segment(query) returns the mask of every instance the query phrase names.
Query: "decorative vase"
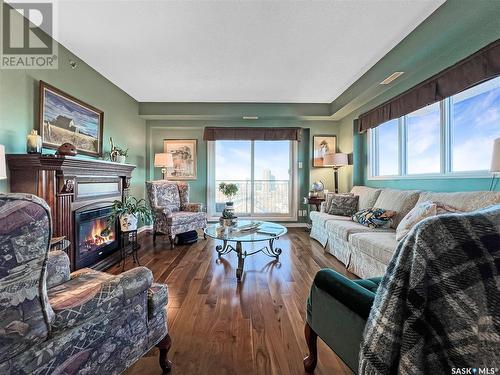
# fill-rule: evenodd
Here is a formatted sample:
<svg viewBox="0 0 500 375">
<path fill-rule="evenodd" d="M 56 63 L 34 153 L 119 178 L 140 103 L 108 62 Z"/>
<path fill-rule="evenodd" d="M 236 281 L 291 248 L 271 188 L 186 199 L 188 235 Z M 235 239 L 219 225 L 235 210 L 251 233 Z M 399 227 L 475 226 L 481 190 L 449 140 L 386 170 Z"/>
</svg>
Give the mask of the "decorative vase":
<svg viewBox="0 0 500 375">
<path fill-rule="evenodd" d="M 234 203 L 232 202 L 227 202 L 226 201 L 224 210 L 228 212 L 233 214 L 233 216 L 235 211 L 234 207 Z"/>
<path fill-rule="evenodd" d="M 137 230 L 138 219 L 136 215 L 128 214 L 124 214 L 119 217 L 120 223 L 121 228 L 122 232 L 126 232 L 130 231 Z"/>
<path fill-rule="evenodd" d="M 117 155 L 116 158 L 116 162 L 123 164 L 125 164 L 126 160 L 126 156 L 122 155 Z"/>
<path fill-rule="evenodd" d="M 27 136 L 27 153 L 30 154 L 41 154 L 42 152 L 42 139 L 37 130 L 32 130 L 30 134 L 28 135 Z"/>
</svg>

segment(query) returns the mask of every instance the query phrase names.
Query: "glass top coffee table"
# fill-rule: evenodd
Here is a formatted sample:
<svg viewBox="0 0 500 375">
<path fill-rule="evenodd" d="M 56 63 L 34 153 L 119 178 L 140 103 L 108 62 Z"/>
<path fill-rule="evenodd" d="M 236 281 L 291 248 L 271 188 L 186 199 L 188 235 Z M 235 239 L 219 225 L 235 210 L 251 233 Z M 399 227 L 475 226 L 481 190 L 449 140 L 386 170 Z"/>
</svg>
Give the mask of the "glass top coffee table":
<svg viewBox="0 0 500 375">
<path fill-rule="evenodd" d="M 232 251 L 236 252 L 238 257 L 238 267 L 236 271 L 237 280 L 241 281 L 244 265 L 244 259 L 248 256 L 261 252 L 270 257 L 278 259 L 283 250 L 274 247 L 274 241 L 280 237 L 287 233 L 287 229 L 282 225 L 276 223 L 270 222 L 251 220 L 239 220 L 235 226 L 225 227 L 219 224 L 209 225 L 204 231 L 206 235 L 212 238 L 222 240 L 224 244 L 215 246 L 218 254 L 219 258 L 223 255 L 227 254 Z M 242 242 L 259 242 L 261 241 L 267 241 L 269 244 L 256 251 L 248 252 L 242 250 Z M 228 242 L 235 242 L 237 247 L 234 247 Z"/>
</svg>

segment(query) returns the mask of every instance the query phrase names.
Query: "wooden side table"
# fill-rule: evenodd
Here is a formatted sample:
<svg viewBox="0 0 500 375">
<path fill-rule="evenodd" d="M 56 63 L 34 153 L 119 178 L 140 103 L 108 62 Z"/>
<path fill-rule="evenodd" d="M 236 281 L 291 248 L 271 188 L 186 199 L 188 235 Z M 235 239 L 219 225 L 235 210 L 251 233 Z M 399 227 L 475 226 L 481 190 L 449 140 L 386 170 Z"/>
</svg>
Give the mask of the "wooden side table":
<svg viewBox="0 0 500 375">
<path fill-rule="evenodd" d="M 312 206 L 315 206 L 316 210 L 316 211 L 320 211 L 321 203 L 325 201 L 325 198 L 313 197 L 307 197 L 307 203 Z"/>
<path fill-rule="evenodd" d="M 125 269 L 125 264 L 127 256 L 127 250 L 130 246 L 134 264 L 136 262 L 138 266 L 141 266 L 139 260 L 137 251 L 141 248 L 137 240 L 137 234 L 138 236 L 137 230 L 132 230 L 130 231 L 125 231 L 121 232 L 120 251 L 122 266 L 122 273 Z M 126 239 L 130 240 L 129 241 L 129 245 L 125 246 Z"/>
</svg>

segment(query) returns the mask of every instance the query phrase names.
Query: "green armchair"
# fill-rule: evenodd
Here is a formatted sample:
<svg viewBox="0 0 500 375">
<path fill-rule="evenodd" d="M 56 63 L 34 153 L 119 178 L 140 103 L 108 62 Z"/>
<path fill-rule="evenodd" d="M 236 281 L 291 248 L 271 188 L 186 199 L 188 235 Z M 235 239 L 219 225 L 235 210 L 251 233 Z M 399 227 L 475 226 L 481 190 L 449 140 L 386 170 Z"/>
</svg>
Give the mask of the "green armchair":
<svg viewBox="0 0 500 375">
<path fill-rule="evenodd" d="M 359 280 L 351 280 L 340 274 L 330 269 L 323 269 L 316 274 L 307 304 L 307 320 L 305 326 L 305 336 L 310 354 L 304 360 L 304 370 L 309 373 L 313 372 L 317 364 L 317 340 L 318 336 L 339 356 L 354 373 L 358 373 L 358 360 L 359 350 L 365 325 L 369 315 L 381 277 Z"/>
</svg>

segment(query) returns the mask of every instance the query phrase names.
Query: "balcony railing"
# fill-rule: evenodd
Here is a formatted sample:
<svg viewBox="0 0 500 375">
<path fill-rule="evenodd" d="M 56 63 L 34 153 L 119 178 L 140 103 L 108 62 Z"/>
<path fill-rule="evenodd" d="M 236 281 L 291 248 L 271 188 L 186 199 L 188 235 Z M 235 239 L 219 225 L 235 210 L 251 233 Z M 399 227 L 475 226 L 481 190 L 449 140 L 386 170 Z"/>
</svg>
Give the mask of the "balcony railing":
<svg viewBox="0 0 500 375">
<path fill-rule="evenodd" d="M 238 194 L 232 199 L 233 201 L 236 213 L 245 214 L 286 214 L 290 213 L 290 181 L 286 180 L 254 180 L 254 184 L 249 180 L 216 180 L 216 211 L 221 213 L 227 199 L 223 194 L 219 192 L 218 187 L 221 182 L 230 183 L 235 183 L 238 187 Z M 254 203 L 252 206 L 252 190 L 254 195 L 253 201 Z"/>
</svg>

